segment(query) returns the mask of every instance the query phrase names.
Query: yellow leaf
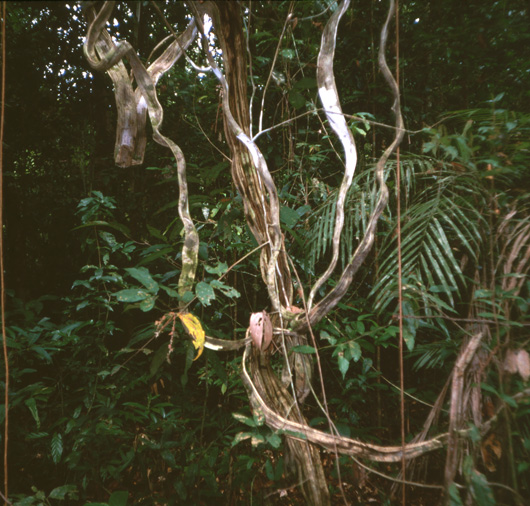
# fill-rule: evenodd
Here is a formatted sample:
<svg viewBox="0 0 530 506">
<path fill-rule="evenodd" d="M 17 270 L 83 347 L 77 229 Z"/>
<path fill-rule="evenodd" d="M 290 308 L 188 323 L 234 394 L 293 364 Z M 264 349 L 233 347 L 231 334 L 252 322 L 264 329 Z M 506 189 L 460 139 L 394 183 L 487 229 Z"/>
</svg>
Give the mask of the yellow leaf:
<svg viewBox="0 0 530 506">
<path fill-rule="evenodd" d="M 194 347 L 198 350 L 198 353 L 194 360 L 198 359 L 202 353 L 204 349 L 205 337 L 205 333 L 203 329 L 199 320 L 195 316 L 190 313 L 179 313 L 178 316 L 186 329 L 191 336 Z"/>
</svg>

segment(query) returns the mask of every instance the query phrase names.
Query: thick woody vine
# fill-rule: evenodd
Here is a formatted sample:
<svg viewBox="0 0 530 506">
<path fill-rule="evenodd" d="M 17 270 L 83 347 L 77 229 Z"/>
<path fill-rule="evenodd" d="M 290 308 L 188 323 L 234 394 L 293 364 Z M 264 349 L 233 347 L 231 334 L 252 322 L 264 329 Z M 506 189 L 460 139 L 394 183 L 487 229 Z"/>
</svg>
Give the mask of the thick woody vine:
<svg viewBox="0 0 530 506">
<path fill-rule="evenodd" d="M 289 260 L 284 247 L 280 221 L 280 206 L 275 184 L 257 141 L 263 130 L 251 135 L 247 87 L 246 44 L 238 2 L 188 2 L 192 19 L 185 31 L 174 40 L 154 63 L 146 68 L 128 41 L 113 41 L 106 27 L 114 6 L 114 2 L 105 2 L 98 12 L 92 3 L 84 10 L 89 27 L 83 52 L 93 69 L 107 72 L 114 83 L 118 117 L 115 153 L 115 163 L 120 166 L 140 165 L 144 160 L 146 114 L 150 118 L 155 142 L 170 149 L 176 161 L 179 191 L 178 212 L 184 227 L 184 244 L 182 250 L 182 269 L 178 284 L 179 310 L 168 314 L 158 322 L 158 333 L 169 327 L 174 337 L 175 318 L 180 318 L 191 334 L 200 353 L 203 345 L 217 351 L 244 348 L 241 376 L 254 411 L 270 427 L 284 434 L 289 449 L 293 454 L 303 492 L 309 504 L 329 504 L 330 500 L 318 448 L 380 462 L 399 462 L 402 458 L 411 459 L 443 447 L 448 438 L 454 443 L 461 428 L 457 423 L 450 423 L 450 433 L 400 446 L 375 445 L 311 428 L 304 418 L 301 405 L 311 390 L 312 363 L 305 355 L 288 352 L 292 347 L 306 342 L 311 326 L 323 319 L 343 298 L 373 245 L 378 221 L 388 202 L 388 191 L 385 181 L 385 166 L 403 138 L 404 130 L 398 87 L 384 57 L 389 28 L 395 10 L 394 0 L 390 0 L 387 17 L 381 30 L 378 64 L 394 98 L 395 137 L 376 164 L 377 200 L 363 236 L 333 288 L 318 301 L 317 296 L 335 270 L 338 262 L 343 225 L 346 196 L 352 182 L 357 162 L 357 154 L 354 139 L 343 115 L 335 82 L 333 65 L 338 26 L 351 1 L 343 0 L 329 19 L 323 31 L 317 65 L 317 84 L 323 111 L 344 152 L 344 172 L 337 199 L 330 263 L 310 289 L 303 311 L 292 306 L 293 290 Z M 243 198 L 246 221 L 259 246 L 261 274 L 269 295 L 272 310 L 270 315 L 263 311 L 251 316 L 247 339 L 229 342 L 205 336 L 198 320 L 185 311 L 193 290 L 198 262 L 199 236 L 189 212 L 185 157 L 178 144 L 161 133 L 163 110 L 157 98 L 156 85 L 160 77 L 178 61 L 198 35 L 202 40 L 202 48 L 211 72 L 220 83 L 226 138 L 231 150 L 233 181 Z M 481 332 L 464 346 L 454 372 L 452 410 L 456 413 L 462 376 L 482 337 Z M 203 22 L 205 13 L 211 18 L 223 55 L 223 72 L 209 50 L 209 41 Z M 284 372 L 280 380 L 270 365 L 270 351 L 273 340 L 284 355 Z M 446 487 L 453 480 L 458 455 L 453 451 L 447 464 Z M 124 57 L 131 67 L 132 75 L 126 69 Z M 138 88 L 133 89 L 133 76 Z"/>
</svg>

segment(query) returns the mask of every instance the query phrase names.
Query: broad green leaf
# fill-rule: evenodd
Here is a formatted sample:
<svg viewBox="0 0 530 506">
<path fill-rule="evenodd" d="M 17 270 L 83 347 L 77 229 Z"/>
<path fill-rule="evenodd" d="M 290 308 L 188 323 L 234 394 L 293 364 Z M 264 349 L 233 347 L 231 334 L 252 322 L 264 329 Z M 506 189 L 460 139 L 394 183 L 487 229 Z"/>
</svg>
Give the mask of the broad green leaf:
<svg viewBox="0 0 530 506">
<path fill-rule="evenodd" d="M 267 435 L 266 439 L 273 448 L 277 449 L 280 447 L 281 443 L 281 438 L 278 434 L 274 433 L 270 433 L 272 434 Z"/>
<path fill-rule="evenodd" d="M 215 299 L 215 294 L 212 286 L 208 283 L 202 281 L 196 284 L 195 292 L 198 298 L 202 305 L 207 306 L 211 305 L 211 301 Z"/>
<path fill-rule="evenodd" d="M 317 83 L 315 78 L 311 77 L 304 77 L 298 81 L 294 84 L 293 88 L 298 89 L 316 89 L 317 87 Z"/>
<path fill-rule="evenodd" d="M 296 55 L 294 49 L 286 48 L 287 49 L 282 49 L 280 52 L 283 57 L 287 59 L 294 59 Z"/>
<path fill-rule="evenodd" d="M 227 264 L 223 262 L 218 262 L 218 264 L 214 267 L 213 267 L 206 265 L 204 267 L 206 271 L 207 272 L 211 274 L 216 274 L 220 276 L 226 272 L 227 272 L 228 268 Z"/>
<path fill-rule="evenodd" d="M 127 491 L 115 491 L 110 495 L 108 503 L 109 506 L 127 506 L 128 496 L 129 495 Z"/>
<path fill-rule="evenodd" d="M 126 236 L 130 236 L 130 230 L 124 225 L 114 222 L 101 221 L 95 220 L 97 221 L 91 221 L 79 226 L 74 228 L 73 230 L 76 230 L 89 227 L 92 228 L 98 226 L 107 226 L 121 232 Z"/>
<path fill-rule="evenodd" d="M 49 436 L 49 433 L 45 432 L 31 432 L 26 435 L 26 439 L 31 440 L 37 439 L 41 439 Z"/>
<path fill-rule="evenodd" d="M 307 435 L 303 433 L 295 431 L 287 430 L 280 430 L 279 429 L 278 434 L 285 434 L 301 440 L 307 440 Z"/>
<path fill-rule="evenodd" d="M 463 503 L 461 499 L 457 488 L 455 484 L 456 483 L 451 483 L 450 487 L 449 485 L 450 506 L 463 506 Z"/>
<path fill-rule="evenodd" d="M 114 235 L 108 232 L 104 231 L 100 231 L 99 234 L 102 239 L 112 248 L 117 246 L 119 244 L 118 243 Z"/>
<path fill-rule="evenodd" d="M 31 349 L 33 351 L 42 357 L 46 360 L 46 362 L 50 363 L 52 362 L 52 358 L 50 354 L 49 354 L 47 350 L 40 346 L 32 346 Z"/>
<path fill-rule="evenodd" d="M 429 286 L 429 291 L 433 292 L 434 293 L 444 293 L 446 292 L 446 288 L 442 285 L 431 285 L 433 286 Z M 455 287 L 450 287 L 450 291 L 457 291 L 457 288 Z"/>
<path fill-rule="evenodd" d="M 236 434 L 232 442 L 232 448 L 240 442 L 247 439 L 251 438 L 251 433 L 247 432 L 241 432 L 237 434 Z"/>
<path fill-rule="evenodd" d="M 208 261 L 208 244 L 204 242 L 200 242 L 199 246 L 199 250 L 198 255 L 199 253 L 199 258 L 206 261 L 207 259 Z"/>
<path fill-rule="evenodd" d="M 210 283 L 211 286 L 217 290 L 221 291 L 225 296 L 232 298 L 238 298 L 242 295 L 236 289 L 218 280 L 212 280 Z"/>
<path fill-rule="evenodd" d="M 68 494 L 70 499 L 77 499 L 77 487 L 74 485 L 63 485 L 52 490 L 48 497 L 49 499 L 64 500 Z"/>
<path fill-rule="evenodd" d="M 293 228 L 299 220 L 300 216 L 298 212 L 286 206 L 281 206 L 280 211 L 280 221 L 284 224 L 288 226 L 289 228 Z"/>
<path fill-rule="evenodd" d="M 158 283 L 153 279 L 148 270 L 144 267 L 137 268 L 126 268 L 125 270 L 133 277 L 138 281 L 144 285 L 147 290 L 151 293 L 156 295 L 159 289 Z"/>
<path fill-rule="evenodd" d="M 350 362 L 344 356 L 341 352 L 338 356 L 338 366 L 341 373 L 344 379 L 347 372 L 349 368 Z"/>
<path fill-rule="evenodd" d="M 483 506 L 495 506 L 496 502 L 491 489 L 485 475 L 473 469 L 471 473 L 471 490 L 472 494 L 478 505 Z"/>
<path fill-rule="evenodd" d="M 140 303 L 140 308 L 143 312 L 147 312 L 151 310 L 154 307 L 156 299 L 157 298 L 150 294 Z"/>
<path fill-rule="evenodd" d="M 158 371 L 161 366 L 165 361 L 168 354 L 168 347 L 167 343 L 160 346 L 156 352 L 152 356 L 149 369 L 150 369 L 150 375 L 153 376 Z"/>
<path fill-rule="evenodd" d="M 501 92 L 493 99 L 486 101 L 487 102 L 494 103 L 498 102 L 504 97 L 505 93 L 506 92 Z"/>
<path fill-rule="evenodd" d="M 51 444 L 51 451 L 52 459 L 55 464 L 59 463 L 63 452 L 63 447 L 62 434 L 58 433 L 54 433 L 52 437 Z"/>
<path fill-rule="evenodd" d="M 504 316 L 502 316 L 502 315 L 490 312 L 481 312 L 477 314 L 478 317 L 485 318 L 490 318 L 494 319 L 505 320 Z"/>
<path fill-rule="evenodd" d="M 487 391 L 496 395 L 496 396 L 500 396 L 499 392 L 492 386 L 488 384 L 484 383 L 481 383 L 481 389 Z"/>
<path fill-rule="evenodd" d="M 250 427 L 256 427 L 258 426 L 256 422 L 253 418 L 251 418 L 239 413 L 232 413 L 233 418 L 234 418 L 238 421 L 245 424 Z"/>
<path fill-rule="evenodd" d="M 166 292 L 168 296 L 172 297 L 173 298 L 178 298 L 178 292 L 175 290 L 169 287 L 162 285 L 160 285 L 160 288 Z"/>
<path fill-rule="evenodd" d="M 299 109 L 305 106 L 306 101 L 304 97 L 298 92 L 294 90 L 291 90 L 288 95 L 288 98 L 289 102 L 295 109 Z"/>
<path fill-rule="evenodd" d="M 414 334 L 409 330 L 405 328 L 403 330 L 403 338 L 406 344 L 409 351 L 411 351 L 414 349 L 415 341 L 415 334 Z"/>
<path fill-rule="evenodd" d="M 304 354 L 315 354 L 316 352 L 315 348 L 313 346 L 305 345 L 297 345 L 299 346 L 294 346 L 292 349 L 293 352 Z"/>
<path fill-rule="evenodd" d="M 164 236 L 161 231 L 147 224 L 147 228 L 150 234 L 157 239 L 163 241 L 167 240 L 166 239 Z"/>
<path fill-rule="evenodd" d="M 515 409 L 517 408 L 517 402 L 511 397 L 505 394 L 500 394 L 499 396 L 506 404 Z"/>
<path fill-rule="evenodd" d="M 326 339 L 331 345 L 335 345 L 337 341 L 337 339 L 329 334 L 327 331 L 323 330 L 321 330 L 320 333 L 320 338 L 322 339 Z"/>
<path fill-rule="evenodd" d="M 252 433 L 251 436 L 251 443 L 253 447 L 256 447 L 260 445 L 260 444 L 264 444 L 266 442 L 265 437 L 264 435 L 257 433 Z"/>
<path fill-rule="evenodd" d="M 350 341 L 348 344 L 348 355 L 356 362 L 361 358 L 362 352 L 361 348 L 358 342 L 356 341 Z"/>
<path fill-rule="evenodd" d="M 29 398 L 25 400 L 25 403 L 33 417 L 36 423 L 37 427 L 37 429 L 40 429 L 40 420 L 38 410 L 36 403 L 36 400 L 33 398 Z"/>
<path fill-rule="evenodd" d="M 118 301 L 123 302 L 130 302 L 130 303 L 142 301 L 151 295 L 143 289 L 137 288 L 132 289 L 125 289 L 115 293 L 114 295 Z"/>
<path fill-rule="evenodd" d="M 265 465 L 265 470 L 267 478 L 271 481 L 274 481 L 275 477 L 273 466 L 269 458 L 266 462 Z"/>
<path fill-rule="evenodd" d="M 144 251 L 142 255 L 142 258 L 138 264 L 139 265 L 148 264 L 152 262 L 156 259 L 161 257 L 165 257 L 167 255 L 171 255 L 174 250 L 174 246 L 162 245 L 157 245 L 153 248 L 148 248 L 148 250 Z M 147 252 L 149 250 L 151 251 L 148 255 Z"/>
<path fill-rule="evenodd" d="M 194 293 L 190 291 L 186 291 L 180 298 L 180 300 L 186 304 L 190 302 L 194 299 Z"/>
</svg>

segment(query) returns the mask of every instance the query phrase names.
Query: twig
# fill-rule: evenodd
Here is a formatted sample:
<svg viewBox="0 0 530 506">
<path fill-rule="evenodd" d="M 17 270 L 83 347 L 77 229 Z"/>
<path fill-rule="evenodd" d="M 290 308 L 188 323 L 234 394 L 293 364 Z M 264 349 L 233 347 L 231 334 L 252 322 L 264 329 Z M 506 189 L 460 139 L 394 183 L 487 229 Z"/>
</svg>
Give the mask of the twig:
<svg viewBox="0 0 530 506">
<path fill-rule="evenodd" d="M 263 91 L 262 98 L 258 127 L 259 132 L 261 132 L 262 128 L 265 98 L 269 84 L 273 74 L 274 68 L 278 55 L 282 42 L 283 36 L 288 24 L 291 20 L 293 7 L 293 2 L 291 2 L 288 14 L 285 21 L 279 38 L 278 43 L 273 59 L 268 77 Z"/>
<path fill-rule="evenodd" d="M 395 478 L 365 465 L 352 455 L 350 457 L 355 461 L 357 465 L 358 465 L 369 472 L 375 474 L 388 480 L 403 484 L 410 485 L 418 487 L 443 490 L 443 486 L 439 485 L 427 484 L 399 479 L 400 478 Z"/>
</svg>

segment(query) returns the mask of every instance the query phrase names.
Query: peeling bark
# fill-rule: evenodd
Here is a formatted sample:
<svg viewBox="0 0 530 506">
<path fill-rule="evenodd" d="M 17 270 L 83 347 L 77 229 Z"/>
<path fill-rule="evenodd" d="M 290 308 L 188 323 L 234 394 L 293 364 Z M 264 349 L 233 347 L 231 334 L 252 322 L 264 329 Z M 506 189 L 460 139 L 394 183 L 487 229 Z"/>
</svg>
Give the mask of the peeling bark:
<svg viewBox="0 0 530 506">
<path fill-rule="evenodd" d="M 204 50 L 214 73 L 222 85 L 222 100 L 225 124 L 225 133 L 232 155 L 232 177 L 238 191 L 243 197 L 245 216 L 250 229 L 259 244 L 269 243 L 262 250 L 260 261 L 262 276 L 267 288 L 274 311 L 281 311 L 282 306 L 289 307 L 292 300 L 292 283 L 281 232 L 279 212 L 280 207 L 276 187 L 267 166 L 266 161 L 255 142 L 250 139 L 250 117 L 248 108 L 246 47 L 239 4 L 235 2 L 212 2 L 205 5 L 195 2 L 190 2 L 198 25 L 202 26 L 201 16 L 206 8 L 213 21 L 222 51 L 225 70 L 224 76 L 219 70 L 208 49 L 206 40 L 204 38 Z"/>
<path fill-rule="evenodd" d="M 169 61 L 174 60 L 177 53 L 171 54 L 171 58 L 165 53 L 157 60 L 157 64 L 152 68 L 153 76 L 148 72 L 128 41 L 119 41 L 114 44 L 106 30 L 106 23 L 110 17 L 115 3 L 106 1 L 96 15 L 93 6 L 87 11 L 90 23 L 84 48 L 85 56 L 93 69 L 100 71 L 107 71 L 122 80 L 125 67 L 121 60 L 126 57 L 131 67 L 141 95 L 139 101 L 127 91 L 125 95 L 116 95 L 116 101 L 128 100 L 123 105 L 129 113 L 132 102 L 139 110 L 146 106 L 153 129 L 153 138 L 159 144 L 170 149 L 177 163 L 177 176 L 179 187 L 179 197 L 178 212 L 184 226 L 185 235 L 182 253 L 182 269 L 179 280 L 178 292 L 181 297 L 188 291 L 192 291 L 198 262 L 199 238 L 189 212 L 185 157 L 178 145 L 160 132 L 163 119 L 163 110 L 158 100 L 156 92 L 156 81 Z M 131 112 L 129 119 L 132 133 L 133 116 Z M 116 64 L 120 73 L 115 73 L 113 69 Z M 194 29 L 192 26 L 190 38 Z M 129 150 L 126 155 L 130 156 Z"/>
</svg>

